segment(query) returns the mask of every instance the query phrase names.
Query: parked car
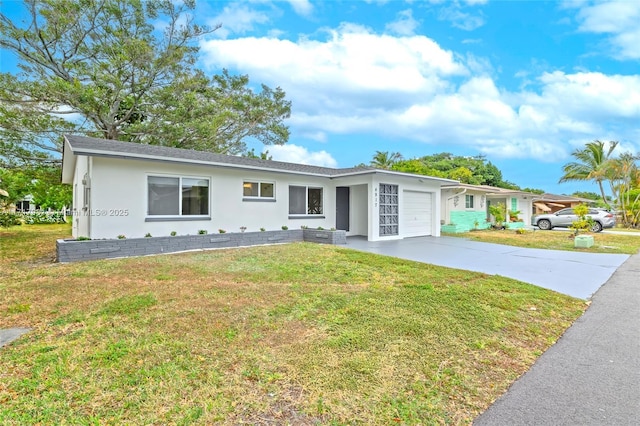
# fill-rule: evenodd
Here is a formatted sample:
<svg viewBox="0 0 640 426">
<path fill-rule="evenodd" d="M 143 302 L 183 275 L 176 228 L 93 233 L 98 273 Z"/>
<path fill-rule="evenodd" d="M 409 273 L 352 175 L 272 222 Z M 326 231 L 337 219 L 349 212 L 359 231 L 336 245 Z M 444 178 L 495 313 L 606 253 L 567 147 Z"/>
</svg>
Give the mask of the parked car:
<svg viewBox="0 0 640 426">
<path fill-rule="evenodd" d="M 553 213 L 538 215 L 532 217 L 532 225 L 538 227 L 542 230 L 549 230 L 555 227 L 570 227 L 572 223 L 579 219 L 578 215 L 574 212 L 573 208 L 566 208 Z M 616 220 L 615 215 L 605 209 L 591 208 L 586 216 L 591 218 L 594 222 L 591 228 L 591 232 L 599 232 L 606 228 L 611 228 L 615 226 Z"/>
</svg>

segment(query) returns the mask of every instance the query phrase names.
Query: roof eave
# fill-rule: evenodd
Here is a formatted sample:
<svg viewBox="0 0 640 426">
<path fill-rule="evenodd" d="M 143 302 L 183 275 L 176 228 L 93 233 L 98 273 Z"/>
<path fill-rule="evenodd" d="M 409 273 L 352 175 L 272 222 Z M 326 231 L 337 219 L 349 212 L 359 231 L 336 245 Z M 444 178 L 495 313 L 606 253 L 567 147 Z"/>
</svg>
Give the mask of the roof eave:
<svg viewBox="0 0 640 426">
<path fill-rule="evenodd" d="M 72 184 L 74 175 L 77 158 L 77 154 L 75 153 L 65 135 L 64 137 L 62 163 L 61 183 L 66 184 Z"/>
</svg>

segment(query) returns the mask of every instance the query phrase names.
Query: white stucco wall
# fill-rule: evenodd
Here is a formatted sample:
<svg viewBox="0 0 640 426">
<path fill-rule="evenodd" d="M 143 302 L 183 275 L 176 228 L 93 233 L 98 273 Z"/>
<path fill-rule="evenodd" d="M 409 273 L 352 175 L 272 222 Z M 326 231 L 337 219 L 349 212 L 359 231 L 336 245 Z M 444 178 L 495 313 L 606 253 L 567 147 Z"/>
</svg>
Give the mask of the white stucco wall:
<svg viewBox="0 0 640 426">
<path fill-rule="evenodd" d="M 89 181 L 83 182 L 86 176 L 90 176 L 92 158 L 84 156 L 78 156 L 76 160 L 76 167 L 73 179 L 73 207 L 72 214 L 73 218 L 72 223 L 72 235 L 74 238 L 90 236 L 91 206 L 91 197 L 92 191 L 86 191 Z M 84 198 L 88 195 L 88 199 Z"/>
<path fill-rule="evenodd" d="M 369 207 L 368 194 L 368 184 L 363 184 L 351 187 L 350 196 L 351 194 L 350 221 L 350 231 L 346 235 L 357 235 L 368 236 L 369 231 L 368 226 Z"/>
<path fill-rule="evenodd" d="M 432 205 L 431 236 L 440 236 L 440 186 L 440 182 L 432 180 L 427 177 L 423 178 L 414 178 L 406 176 L 394 175 L 375 174 L 373 176 L 369 199 L 370 206 L 369 235 L 369 240 L 374 241 L 401 239 L 405 237 L 404 228 L 402 221 L 403 215 L 404 191 L 409 191 L 426 192 L 431 194 Z M 380 236 L 379 227 L 379 209 L 377 196 L 380 184 L 398 184 L 399 206 L 400 206 L 399 217 L 399 232 L 397 236 Z"/>
<path fill-rule="evenodd" d="M 487 199 L 485 193 L 468 189 L 463 193 L 464 189 L 442 189 L 441 217 L 445 222 L 445 224 L 450 222 L 450 213 L 453 211 L 466 211 L 487 212 Z M 474 195 L 474 208 L 466 208 L 465 195 Z"/>
<path fill-rule="evenodd" d="M 197 234 L 202 228 L 211 233 L 217 233 L 219 228 L 231 232 L 239 232 L 242 226 L 247 227 L 247 231 L 257 231 L 262 227 L 268 230 L 280 229 L 284 224 L 291 229 L 298 229 L 303 225 L 313 228 L 320 226 L 330 228 L 335 226 L 335 185 L 330 179 L 259 171 L 244 171 L 235 169 L 146 161 L 105 158 L 95 157 L 92 172 L 92 210 L 100 213 L 92 216 L 90 238 L 114 238 L 121 234 L 127 237 L 142 237 L 149 232 L 153 236 L 169 235 L 171 231 L 176 231 L 178 235 Z M 210 179 L 210 220 L 147 221 L 147 179 L 148 175 L 195 177 Z M 323 217 L 289 218 L 289 185 L 317 186 L 323 188 Z M 243 201 L 242 183 L 248 181 L 275 182 L 275 202 Z"/>
<path fill-rule="evenodd" d="M 432 224 L 431 235 L 440 236 L 440 183 L 426 178 L 419 179 L 397 175 L 369 174 L 335 178 L 330 178 L 285 174 L 280 172 L 258 171 L 153 161 L 78 156 L 73 182 L 74 188 L 74 206 L 76 210 L 73 227 L 75 236 L 86 236 L 94 239 L 115 238 L 119 235 L 124 235 L 128 238 L 141 237 L 148 233 L 154 236 L 165 236 L 174 231 L 179 235 L 194 235 L 203 229 L 211 233 L 218 233 L 218 228 L 237 233 L 243 225 L 249 231 L 257 231 L 262 227 L 268 230 L 276 230 L 285 225 L 292 229 L 298 229 L 302 226 L 331 228 L 336 226 L 335 187 L 347 185 L 350 189 L 350 230 L 348 235 L 365 235 L 372 241 L 404 238 L 402 222 L 397 236 L 379 236 L 379 215 L 378 200 L 375 195 L 380 183 L 398 184 L 399 191 L 400 219 L 402 216 L 403 190 L 430 192 L 432 201 Z M 147 181 L 148 176 L 177 176 L 209 179 L 210 219 L 157 221 L 147 215 L 148 192 Z M 323 217 L 290 217 L 289 212 L 289 185 L 312 186 L 323 188 Z M 244 181 L 274 182 L 275 186 L 275 201 L 244 201 L 242 185 Z M 86 212 L 82 209 L 85 203 L 82 180 L 85 174 L 90 174 L 91 195 Z M 193 219 L 187 216 L 182 219 Z"/>
</svg>

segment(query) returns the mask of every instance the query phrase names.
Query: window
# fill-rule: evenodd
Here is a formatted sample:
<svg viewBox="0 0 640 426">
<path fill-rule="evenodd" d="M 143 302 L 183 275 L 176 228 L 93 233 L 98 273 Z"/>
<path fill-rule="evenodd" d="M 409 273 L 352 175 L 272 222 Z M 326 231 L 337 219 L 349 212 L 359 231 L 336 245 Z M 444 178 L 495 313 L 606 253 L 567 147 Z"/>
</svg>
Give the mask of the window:
<svg viewBox="0 0 640 426">
<path fill-rule="evenodd" d="M 266 182 L 245 181 L 243 184 L 243 198 L 262 198 L 273 199 L 275 196 L 274 183 Z"/>
<path fill-rule="evenodd" d="M 289 214 L 294 215 L 323 215 L 323 189 L 321 188 L 304 186 L 289 186 Z"/>
<path fill-rule="evenodd" d="M 562 209 L 555 214 L 565 216 L 571 215 L 575 215 L 573 208 L 566 208 L 568 209 Z"/>
<path fill-rule="evenodd" d="M 472 209 L 474 208 L 474 196 L 472 195 L 466 194 L 465 197 L 465 208 Z"/>
<path fill-rule="evenodd" d="M 148 176 L 148 215 L 153 216 L 200 216 L 209 214 L 209 180 L 202 178 L 170 177 L 157 176 Z"/>
</svg>

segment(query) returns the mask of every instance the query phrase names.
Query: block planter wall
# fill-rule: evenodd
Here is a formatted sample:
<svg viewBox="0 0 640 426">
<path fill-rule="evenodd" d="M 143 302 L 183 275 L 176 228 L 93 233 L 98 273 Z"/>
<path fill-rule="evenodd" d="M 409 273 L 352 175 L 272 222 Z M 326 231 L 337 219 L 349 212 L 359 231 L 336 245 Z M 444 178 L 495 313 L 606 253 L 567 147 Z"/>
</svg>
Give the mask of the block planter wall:
<svg viewBox="0 0 640 426">
<path fill-rule="evenodd" d="M 67 262 L 147 255 L 205 249 L 222 248 L 284 243 L 303 241 L 303 234 L 302 230 L 274 231 L 215 234 L 175 236 L 124 239 L 92 240 L 81 241 L 73 240 L 58 240 L 56 244 L 58 262 Z"/>
<path fill-rule="evenodd" d="M 342 244 L 346 244 L 346 231 L 342 230 L 329 230 L 307 229 L 303 229 L 303 237 L 304 241 L 314 242 L 318 243 L 335 244 L 333 245 Z"/>
<path fill-rule="evenodd" d="M 206 249 L 239 247 L 307 241 L 331 244 L 346 244 L 346 231 L 294 230 L 276 230 L 274 231 L 215 234 L 176 236 L 172 237 L 168 236 L 143 238 L 96 240 L 58 240 L 56 243 L 57 261 L 65 263 L 69 262 L 138 256 Z"/>
</svg>

